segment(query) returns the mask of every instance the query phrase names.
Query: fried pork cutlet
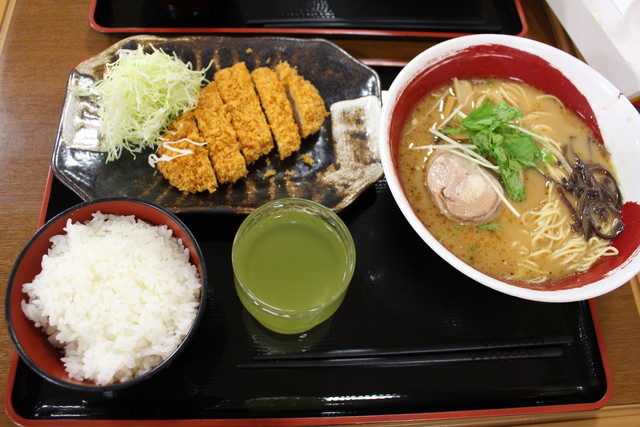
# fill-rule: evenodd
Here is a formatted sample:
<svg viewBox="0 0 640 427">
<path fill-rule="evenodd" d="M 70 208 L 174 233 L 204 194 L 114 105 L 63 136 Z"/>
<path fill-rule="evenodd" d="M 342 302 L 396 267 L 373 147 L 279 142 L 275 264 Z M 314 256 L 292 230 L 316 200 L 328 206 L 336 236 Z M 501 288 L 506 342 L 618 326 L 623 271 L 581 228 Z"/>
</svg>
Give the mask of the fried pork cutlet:
<svg viewBox="0 0 640 427">
<path fill-rule="evenodd" d="M 246 163 L 251 165 L 260 157 L 270 152 L 274 145 L 272 135 L 249 72 L 244 62 L 239 62 L 232 66 L 217 71 L 214 76 L 217 83 L 219 92 L 229 111 L 232 123 L 236 131 Z"/>
<path fill-rule="evenodd" d="M 298 127 L 294 119 L 293 112 L 284 87 L 273 70 L 266 67 L 260 67 L 251 72 L 252 79 L 257 90 L 262 106 L 267 118 L 277 145 L 280 159 L 284 159 L 299 149 L 301 141 Z"/>
<path fill-rule="evenodd" d="M 298 74 L 295 68 L 291 67 L 285 60 L 276 66 L 276 72 L 278 77 L 284 86 L 292 106 L 294 117 L 298 125 L 300 132 L 300 136 L 304 138 L 319 131 L 328 113 L 323 100 L 317 88 L 310 82 Z"/>
<path fill-rule="evenodd" d="M 189 111 L 177 118 L 163 135 L 163 141 L 158 150 L 161 159 L 168 157 L 173 159 L 158 162 L 157 167 L 165 178 L 169 181 L 171 185 L 186 193 L 195 193 L 207 190 L 211 193 L 215 191 L 218 185 L 215 174 L 208 155 L 208 149 L 203 143 L 198 131 L 193 111 Z"/>
<path fill-rule="evenodd" d="M 216 81 L 210 83 L 200 90 L 198 104 L 194 111 L 198 129 L 203 140 L 207 141 L 208 153 L 219 183 L 232 183 L 245 176 L 248 172 L 235 129 L 232 125 L 226 106 L 223 102 L 217 88 Z"/>
</svg>

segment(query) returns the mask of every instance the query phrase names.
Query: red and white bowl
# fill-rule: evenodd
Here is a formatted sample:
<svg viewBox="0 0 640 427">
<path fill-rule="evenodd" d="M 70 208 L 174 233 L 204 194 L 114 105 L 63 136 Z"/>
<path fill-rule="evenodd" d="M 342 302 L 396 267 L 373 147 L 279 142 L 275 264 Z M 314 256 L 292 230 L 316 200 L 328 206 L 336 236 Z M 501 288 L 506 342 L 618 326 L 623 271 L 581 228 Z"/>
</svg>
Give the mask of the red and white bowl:
<svg viewBox="0 0 640 427">
<path fill-rule="evenodd" d="M 436 45 L 421 53 L 404 67 L 393 82 L 383 105 L 379 130 L 381 158 L 386 178 L 394 198 L 408 221 L 421 238 L 440 256 L 465 275 L 495 290 L 524 299 L 547 302 L 572 302 L 597 297 L 622 286 L 640 271 L 640 141 L 640 116 L 634 107 L 613 84 L 588 65 L 567 53 L 545 44 L 516 36 L 482 34 L 455 38 Z M 450 81 L 454 77 L 463 78 L 494 77 L 519 80 L 557 97 L 583 120 L 610 151 L 625 203 L 622 210 L 625 229 L 612 244 L 619 250 L 619 255 L 600 260 L 589 270 L 552 283 L 542 289 L 533 289 L 482 273 L 458 258 L 437 241 L 416 215 L 406 196 L 399 178 L 398 151 L 403 126 L 412 110 L 425 95 Z"/>
<path fill-rule="evenodd" d="M 38 230 L 27 243 L 19 255 L 11 272 L 7 287 L 5 303 L 6 321 L 12 341 L 20 356 L 25 363 L 43 378 L 53 383 L 67 388 L 89 392 L 97 391 L 102 392 L 118 390 L 138 384 L 151 378 L 165 369 L 175 360 L 195 334 L 197 327 L 205 312 L 205 294 L 209 286 L 202 252 L 194 236 L 184 223 L 174 214 L 162 207 L 145 201 L 124 197 L 112 197 L 83 202 L 60 213 L 51 219 Z M 202 284 L 201 296 L 196 316 L 187 335 L 171 355 L 150 371 L 128 381 L 105 385 L 99 385 L 88 380 L 82 381 L 70 377 L 62 360 L 63 352 L 51 345 L 46 334 L 25 315 L 22 309 L 22 302 L 27 300 L 28 296 L 22 291 L 22 285 L 32 281 L 42 270 L 42 259 L 52 246 L 51 237 L 66 233 L 65 228 L 68 220 L 75 222 L 89 221 L 96 212 L 127 216 L 132 215 L 153 225 L 166 225 L 183 244 L 189 252 L 190 260 L 198 270 Z"/>
</svg>

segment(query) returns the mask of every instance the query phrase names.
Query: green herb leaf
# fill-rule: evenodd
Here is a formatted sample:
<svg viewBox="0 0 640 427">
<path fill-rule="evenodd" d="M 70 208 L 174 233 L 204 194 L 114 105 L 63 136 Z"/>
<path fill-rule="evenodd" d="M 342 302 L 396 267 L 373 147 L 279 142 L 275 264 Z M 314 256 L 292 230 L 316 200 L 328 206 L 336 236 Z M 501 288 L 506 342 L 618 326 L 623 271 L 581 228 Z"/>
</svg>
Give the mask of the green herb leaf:
<svg viewBox="0 0 640 427">
<path fill-rule="evenodd" d="M 484 102 L 481 106 L 475 109 L 466 117 L 462 120 L 462 124 L 465 129 L 469 131 L 476 132 L 484 130 L 491 130 L 501 123 L 496 120 L 494 113 L 495 109 L 493 103 Z"/>
<path fill-rule="evenodd" d="M 520 133 L 508 135 L 504 140 L 504 147 L 514 158 L 524 166 L 535 167 L 537 166 L 537 162 L 541 156 L 541 150 L 528 134 Z"/>
<path fill-rule="evenodd" d="M 519 171 L 517 171 L 512 168 L 504 168 L 499 165 L 500 169 L 500 174 L 506 189 L 511 199 L 517 202 L 525 201 L 526 197 L 526 194 L 523 182 Z"/>
<path fill-rule="evenodd" d="M 490 100 L 486 100 L 461 121 L 462 126 L 458 128 L 446 128 L 442 133 L 449 134 L 471 132 L 470 140 L 476 147 L 479 154 L 486 158 L 493 159 L 499 168 L 501 177 L 507 193 L 513 201 L 524 201 L 526 196 L 521 173 L 531 167 L 537 168 L 539 162 L 550 162 L 553 158 L 551 153 L 540 148 L 529 135 L 510 126 L 511 122 L 523 116 L 522 111 L 504 102 L 497 104 Z"/>
<path fill-rule="evenodd" d="M 482 230 L 493 231 L 498 230 L 501 228 L 499 224 L 497 223 L 486 223 L 488 224 L 479 225 L 478 224 L 477 229 Z"/>
<path fill-rule="evenodd" d="M 494 106 L 493 114 L 496 118 L 502 125 L 515 120 L 523 116 L 522 111 L 515 107 L 510 106 L 507 102 L 502 102 Z"/>
</svg>

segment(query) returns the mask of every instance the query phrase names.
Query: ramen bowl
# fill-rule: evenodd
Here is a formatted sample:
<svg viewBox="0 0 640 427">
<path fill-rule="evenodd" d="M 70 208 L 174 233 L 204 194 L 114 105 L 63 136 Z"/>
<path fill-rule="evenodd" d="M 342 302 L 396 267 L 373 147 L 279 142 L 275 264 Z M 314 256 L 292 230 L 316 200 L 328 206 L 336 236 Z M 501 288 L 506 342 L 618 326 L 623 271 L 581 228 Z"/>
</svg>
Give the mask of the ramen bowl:
<svg viewBox="0 0 640 427">
<path fill-rule="evenodd" d="M 174 362 L 190 342 L 204 314 L 205 296 L 208 287 L 204 260 L 196 239 L 180 219 L 162 207 L 144 201 L 123 197 L 97 199 L 77 204 L 53 217 L 37 230 L 18 256 L 10 275 L 5 298 L 6 322 L 14 345 L 25 364 L 47 381 L 66 388 L 88 392 L 111 392 L 134 386 L 157 376 Z M 145 350 L 160 357 L 149 362 L 131 378 L 122 377 L 111 383 L 86 379 L 92 376 L 83 375 L 84 381 L 70 374 L 63 360 L 64 352 L 49 341 L 48 335 L 25 314 L 23 307 L 31 298 L 24 290 L 23 285 L 35 282 L 37 276 L 43 274 L 44 257 L 57 260 L 54 264 L 67 266 L 71 264 L 61 260 L 60 251 L 76 254 L 75 260 L 81 260 L 88 245 L 78 246 L 78 242 L 86 243 L 96 236 L 110 234 L 111 240 L 100 240 L 102 246 L 91 245 L 97 257 L 103 256 L 106 261 L 93 263 L 96 272 L 102 272 L 102 279 L 95 281 L 93 291 L 80 292 L 86 282 L 88 264 L 76 263 L 77 268 L 67 268 L 81 280 L 76 280 L 68 274 L 62 280 L 48 272 L 47 277 L 67 296 L 65 304 L 58 304 L 54 310 L 51 303 L 44 303 L 46 316 L 51 320 L 51 313 L 57 313 L 54 318 L 63 318 L 68 325 L 56 330 L 72 336 L 69 330 L 85 337 L 87 324 L 95 333 L 88 338 L 97 341 L 97 345 L 82 347 L 88 349 L 83 353 L 90 360 L 103 366 L 105 352 L 112 355 L 107 362 L 125 360 L 139 361 L 143 350 L 136 339 L 127 341 L 124 346 L 116 346 L 96 338 L 102 330 L 110 330 L 118 338 L 128 338 L 136 333 L 152 341 L 155 348 Z M 97 212 L 118 218 L 119 230 L 103 227 L 93 235 L 82 232 L 79 224 L 92 221 Z M 181 277 L 190 277 L 189 290 L 177 291 L 177 282 L 187 283 L 176 275 L 166 278 L 156 276 L 165 268 L 156 268 L 161 263 L 179 267 Z M 129 251 L 122 247 L 121 233 L 135 234 L 137 240 L 147 237 L 139 247 L 141 251 Z M 160 292 L 159 281 L 163 284 L 163 295 L 188 294 L 188 311 L 174 311 L 176 305 L 184 306 L 186 300 L 166 299 Z M 180 332 L 172 336 L 155 339 L 153 333 L 169 328 L 176 317 L 183 322 L 174 328 Z M 97 304 L 84 304 L 93 295 L 110 296 L 111 305 L 104 306 L 99 297 Z M 182 247 L 176 243 L 171 250 L 172 256 L 167 256 L 166 243 L 170 239 L 169 235 L 182 241 Z M 156 233 L 140 235 L 141 225 L 138 221 L 155 226 Z M 105 254 L 116 253 L 134 255 L 121 262 L 115 262 Z M 145 330 L 137 329 L 135 325 L 140 318 L 150 327 Z M 187 323 L 184 316 L 173 316 L 174 312 L 186 313 L 192 321 Z M 132 273 L 129 265 L 143 272 L 144 277 Z M 57 293 L 50 287 L 38 295 Z M 107 295 L 96 287 L 114 291 Z M 139 352 L 133 356 L 129 352 L 134 346 Z M 163 255 L 160 259 L 154 251 L 160 248 Z M 64 245 L 60 239 L 64 236 L 70 237 Z M 64 316 L 59 315 L 59 308 L 65 308 Z M 132 334 L 124 334 L 117 331 L 136 331 Z M 76 284 L 66 287 L 67 280 Z M 53 254 L 54 247 L 58 248 L 57 256 Z M 79 313 L 86 313 L 89 322 Z M 116 282 L 126 286 L 111 286 Z M 71 232 L 78 238 L 70 239 Z M 60 338 L 69 342 L 80 341 Z M 125 350 L 113 352 L 113 348 Z M 161 301 L 154 305 L 151 301 Z M 197 301 L 197 309 L 192 305 Z M 133 232 L 131 226 L 138 228 Z"/>
<path fill-rule="evenodd" d="M 571 55 L 548 45 L 521 37 L 485 34 L 460 37 L 440 43 L 421 53 L 406 65 L 392 83 L 382 109 L 379 132 L 381 158 L 385 175 L 394 199 L 408 222 L 429 247 L 453 267 L 472 279 L 494 290 L 520 298 L 544 302 L 571 302 L 597 297 L 622 286 L 640 271 L 640 204 L 640 166 L 640 116 L 633 106 L 613 84 L 586 64 Z M 618 255 L 602 258 L 585 271 L 543 284 L 531 285 L 487 274 L 460 259 L 444 246 L 420 220 L 403 184 L 400 175 L 399 147 L 404 127 L 417 104 L 429 93 L 450 82 L 453 78 L 464 79 L 498 78 L 523 82 L 541 91 L 556 97 L 581 120 L 604 145 L 609 152 L 623 197 L 622 219 L 626 227 L 611 244 L 619 251 Z"/>
</svg>

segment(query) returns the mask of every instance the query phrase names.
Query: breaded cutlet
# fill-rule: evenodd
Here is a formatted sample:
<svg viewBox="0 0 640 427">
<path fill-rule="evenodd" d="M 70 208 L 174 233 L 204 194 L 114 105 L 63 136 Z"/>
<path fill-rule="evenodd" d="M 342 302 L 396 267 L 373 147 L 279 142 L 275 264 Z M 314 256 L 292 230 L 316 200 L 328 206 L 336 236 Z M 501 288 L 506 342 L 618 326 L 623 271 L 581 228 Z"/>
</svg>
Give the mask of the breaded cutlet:
<svg viewBox="0 0 640 427">
<path fill-rule="evenodd" d="M 179 116 L 162 136 L 163 141 L 157 151 L 161 159 L 165 156 L 174 158 L 167 161 L 160 161 L 156 164 L 158 169 L 171 185 L 186 193 L 195 193 L 207 190 L 211 193 L 215 191 L 218 185 L 213 168 L 209 159 L 207 147 L 192 143 L 203 143 L 199 134 L 193 110 Z M 183 155 L 186 149 L 192 153 Z"/>
<path fill-rule="evenodd" d="M 200 90 L 198 104 L 194 111 L 198 129 L 203 140 L 207 142 L 209 157 L 211 161 L 219 183 L 232 183 L 247 175 L 248 171 L 246 166 L 245 159 L 241 152 L 240 144 L 225 105 L 218 91 L 216 81 L 210 83 Z"/>
<path fill-rule="evenodd" d="M 273 138 L 249 72 L 244 62 L 239 62 L 232 66 L 215 72 L 214 78 L 218 85 L 219 92 L 229 111 L 232 123 L 236 131 L 246 163 L 250 165 L 263 155 L 269 154 L 274 145 Z"/>
<path fill-rule="evenodd" d="M 316 87 L 309 81 L 299 75 L 296 69 L 290 66 L 288 62 L 284 61 L 278 63 L 275 70 L 278 77 L 284 86 L 292 106 L 294 116 L 300 131 L 300 136 L 304 138 L 319 131 L 328 113 L 325 106 L 324 101 Z"/>
<path fill-rule="evenodd" d="M 284 159 L 300 148 L 301 141 L 298 127 L 293 116 L 293 112 L 284 87 L 273 70 L 266 67 L 260 67 L 251 72 L 252 78 L 277 145 L 280 159 Z"/>
</svg>

